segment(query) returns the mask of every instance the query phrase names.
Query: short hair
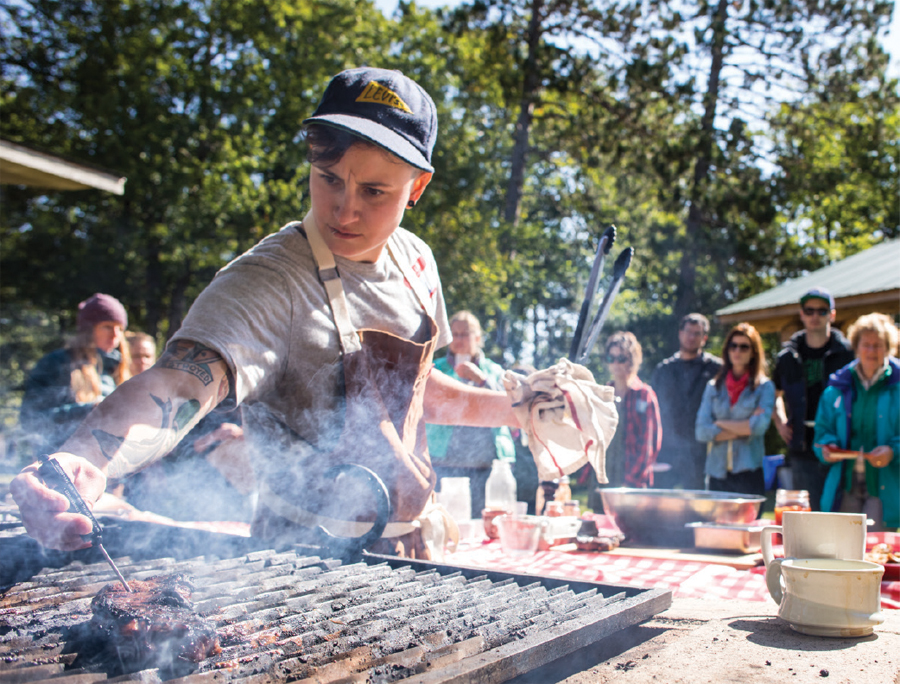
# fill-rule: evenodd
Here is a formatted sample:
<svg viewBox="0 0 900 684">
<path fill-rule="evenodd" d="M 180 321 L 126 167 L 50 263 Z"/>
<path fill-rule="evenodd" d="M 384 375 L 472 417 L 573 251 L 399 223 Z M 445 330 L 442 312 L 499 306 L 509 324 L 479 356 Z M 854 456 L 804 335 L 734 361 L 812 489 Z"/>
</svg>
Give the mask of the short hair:
<svg viewBox="0 0 900 684">
<path fill-rule="evenodd" d="M 612 347 L 617 346 L 629 357 L 629 366 L 630 370 L 636 373 L 642 362 L 642 348 L 636 337 L 633 333 L 625 331 L 614 332 L 607 340 L 604 348 L 607 355 Z"/>
<path fill-rule="evenodd" d="M 887 354 L 892 355 L 896 353 L 898 341 L 898 329 L 889 316 L 881 313 L 872 313 L 859 317 L 849 328 L 847 334 L 854 352 L 856 352 L 862 334 L 868 332 L 878 334 L 884 342 Z"/>
<path fill-rule="evenodd" d="M 742 322 L 734 326 L 729 332 L 723 344 L 722 353 L 723 364 L 715 380 L 716 387 L 721 389 L 727 375 L 733 368 L 728 350 L 729 345 L 734 337 L 738 335 L 747 337 L 750 341 L 753 356 L 749 364 L 750 386 L 754 389 L 767 379 L 767 362 L 761 337 L 755 327 L 748 323 Z"/>
<path fill-rule="evenodd" d="M 387 157 L 399 163 L 407 164 L 403 160 L 376 144 L 342 129 L 327 125 L 312 123 L 304 127 L 307 145 L 307 161 L 312 164 L 328 167 L 339 162 L 350 148 L 354 146 L 369 147 L 384 152 Z"/>
<path fill-rule="evenodd" d="M 700 313 L 690 313 L 682 317 L 679 326 L 679 331 L 683 330 L 688 324 L 695 324 L 700 326 L 704 335 L 708 335 L 710 327 L 709 319 Z"/>
<path fill-rule="evenodd" d="M 143 342 L 151 342 L 156 348 L 156 341 L 152 336 L 147 333 L 138 331 L 131 331 L 126 332 L 125 337 L 129 344 L 132 345 Z"/>
<path fill-rule="evenodd" d="M 484 340 L 483 331 L 478 319 L 472 312 L 465 310 L 461 310 L 453 315 L 448 322 L 452 327 L 452 323 L 460 321 L 465 322 L 469 325 L 470 331 L 475 331 L 481 339 L 483 345 Z"/>
</svg>

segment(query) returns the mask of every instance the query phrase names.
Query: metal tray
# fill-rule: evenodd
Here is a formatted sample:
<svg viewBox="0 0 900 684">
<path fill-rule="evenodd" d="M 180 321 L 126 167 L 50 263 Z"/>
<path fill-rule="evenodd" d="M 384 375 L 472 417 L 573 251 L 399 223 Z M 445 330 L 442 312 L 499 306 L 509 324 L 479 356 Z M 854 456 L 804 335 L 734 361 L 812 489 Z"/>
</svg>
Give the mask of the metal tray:
<svg viewBox="0 0 900 684">
<path fill-rule="evenodd" d="M 760 524 L 724 524 L 696 522 L 687 524 L 686 527 L 693 530 L 695 546 L 699 548 L 733 551 L 743 553 L 752 553 L 760 550 L 761 546 L 760 540 L 761 532 L 764 526 Z"/>
</svg>

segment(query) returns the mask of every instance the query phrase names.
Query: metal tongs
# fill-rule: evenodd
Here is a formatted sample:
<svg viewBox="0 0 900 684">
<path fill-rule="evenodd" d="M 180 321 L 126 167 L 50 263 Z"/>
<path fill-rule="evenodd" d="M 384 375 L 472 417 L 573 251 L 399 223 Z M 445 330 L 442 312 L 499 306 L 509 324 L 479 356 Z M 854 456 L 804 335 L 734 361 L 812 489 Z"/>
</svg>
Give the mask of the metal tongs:
<svg viewBox="0 0 900 684">
<path fill-rule="evenodd" d="M 628 247 L 621 252 L 614 263 L 611 281 L 585 337 L 585 325 L 597 289 L 600 276 L 604 266 L 606 256 L 610 251 L 616 236 L 616 226 L 610 225 L 601 237 L 589 279 L 585 296 L 570 349 L 570 359 L 576 363 L 583 364 L 591 350 L 608 315 L 613 301 L 619 290 L 634 253 L 634 248 Z"/>
<path fill-rule="evenodd" d="M 132 592 L 124 577 L 102 545 L 102 531 L 100 525 L 58 461 L 46 455 L 41 455 L 37 457 L 41 464 L 37 473 L 46 486 L 64 495 L 78 514 L 88 517 L 92 524 L 92 530 L 90 534 L 82 536 L 85 541 L 90 541 L 101 553 L 127 591 Z"/>
</svg>

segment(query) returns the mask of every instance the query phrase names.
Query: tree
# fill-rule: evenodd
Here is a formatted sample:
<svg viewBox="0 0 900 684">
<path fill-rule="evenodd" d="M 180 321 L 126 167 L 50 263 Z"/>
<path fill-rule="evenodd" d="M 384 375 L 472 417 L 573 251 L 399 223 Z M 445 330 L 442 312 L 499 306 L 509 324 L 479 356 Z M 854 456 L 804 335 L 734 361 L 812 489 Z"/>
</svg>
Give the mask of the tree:
<svg viewBox="0 0 900 684">
<path fill-rule="evenodd" d="M 786 244 L 776 217 L 772 182 L 763 171 L 767 150 L 758 146 L 762 138 L 752 131 L 775 101 L 793 101 L 825 80 L 854 72 L 861 53 L 877 55 L 883 51 L 873 39 L 890 18 L 891 2 L 865 1 L 842 3 L 780 2 L 735 4 L 722 0 L 715 2 L 661 3 L 655 16 L 635 22 L 635 35 L 648 36 L 660 26 L 677 27 L 692 48 L 682 66 L 684 77 L 676 69 L 669 87 L 683 90 L 690 96 L 697 96 L 699 116 L 685 132 L 685 151 L 692 160 L 692 170 L 684 185 L 686 239 L 680 245 L 681 256 L 673 312 L 676 318 L 705 304 L 723 304 L 767 285 L 767 269 Z M 698 276 L 711 257 L 721 275 L 737 272 L 757 274 L 755 278 L 738 284 L 734 279 L 712 296 L 701 297 Z M 871 78 L 880 61 L 871 59 L 866 77 Z"/>
<path fill-rule="evenodd" d="M 804 259 L 798 262 L 799 268 L 812 270 L 865 249 L 883 240 L 900 237 L 900 139 L 900 99 L 897 81 L 885 79 L 884 64 L 873 66 L 868 63 L 869 59 L 885 59 L 878 51 L 867 51 L 868 59 L 862 59 L 858 74 L 852 71 L 835 75 L 842 77 L 824 81 L 797 106 L 780 108 L 772 118 L 772 136 L 777 162 L 781 221 L 805 248 Z"/>
<path fill-rule="evenodd" d="M 96 192 L 52 196 L 4 189 L 3 257 L 4 301 L 33 302 L 50 310 L 68 310 L 93 291 L 110 291 L 126 303 L 137 325 L 165 335 L 177 327 L 190 302 L 222 265 L 289 218 L 302 217 L 303 149 L 298 136 L 301 118 L 311 112 L 328 78 L 337 71 L 380 54 L 388 22 L 370 3 L 352 0 L 326 3 L 242 3 L 229 0 L 165 3 L 104 1 L 95 3 L 35 1 L 2 4 L 4 61 L 0 89 L 5 114 L 0 129 L 5 137 L 111 167 L 128 177 L 124 198 L 112 198 Z"/>
</svg>

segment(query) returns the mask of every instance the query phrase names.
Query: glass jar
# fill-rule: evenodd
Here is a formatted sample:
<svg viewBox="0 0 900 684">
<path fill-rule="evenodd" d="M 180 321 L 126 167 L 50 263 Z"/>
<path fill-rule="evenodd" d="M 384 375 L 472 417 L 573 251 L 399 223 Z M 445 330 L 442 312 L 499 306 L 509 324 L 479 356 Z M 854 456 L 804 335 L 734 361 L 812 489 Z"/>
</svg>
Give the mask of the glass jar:
<svg viewBox="0 0 900 684">
<path fill-rule="evenodd" d="M 784 511 L 811 511 L 808 490 L 793 490 L 777 489 L 774 512 L 776 525 L 782 525 L 782 515 Z"/>
<path fill-rule="evenodd" d="M 563 508 L 564 504 L 560 501 L 548 501 L 545 506 L 544 515 L 548 517 L 559 517 L 563 516 L 564 512 Z"/>
<path fill-rule="evenodd" d="M 581 513 L 580 510 L 580 503 L 576 500 L 569 500 L 564 502 L 563 507 L 563 516 L 570 516 L 579 517 Z"/>
</svg>

